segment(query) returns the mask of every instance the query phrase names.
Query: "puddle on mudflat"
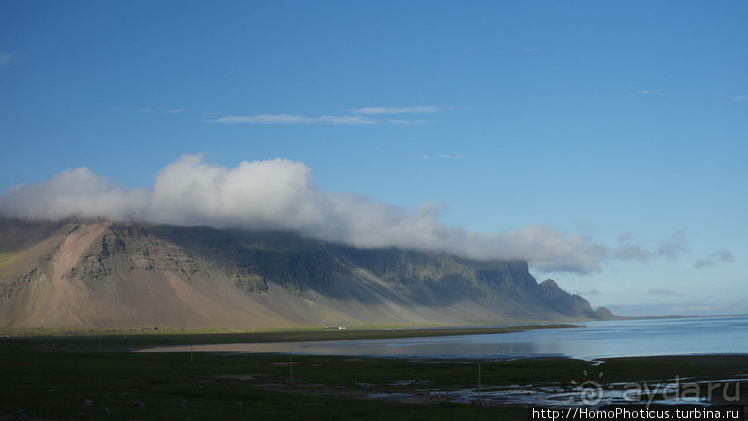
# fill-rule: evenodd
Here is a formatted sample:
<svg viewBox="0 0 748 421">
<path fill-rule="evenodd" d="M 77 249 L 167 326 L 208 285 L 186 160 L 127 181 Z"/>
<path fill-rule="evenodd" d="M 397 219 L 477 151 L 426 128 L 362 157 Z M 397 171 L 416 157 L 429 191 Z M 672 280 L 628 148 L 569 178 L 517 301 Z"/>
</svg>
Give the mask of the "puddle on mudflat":
<svg viewBox="0 0 748 421">
<path fill-rule="evenodd" d="M 465 389 L 452 391 L 419 389 L 411 393 L 400 392 L 394 393 L 373 393 L 363 397 L 370 399 L 432 401 L 447 401 L 451 402 L 487 405 L 513 405 L 547 407 L 572 406 L 598 407 L 615 404 L 639 404 L 646 403 L 664 405 L 689 404 L 694 405 L 709 405 L 733 400 L 740 395 L 735 389 L 745 384 L 746 376 L 742 375 L 735 378 L 709 382 L 696 382 L 685 379 L 674 379 L 663 382 L 648 384 L 624 383 L 596 384 L 592 387 L 572 386 L 521 386 L 515 385 L 503 387 L 485 386 L 481 389 Z M 705 396 L 697 396 L 694 391 L 709 391 L 708 387 L 718 383 L 729 384 L 728 392 L 724 397 L 721 392 L 709 398 Z"/>
</svg>

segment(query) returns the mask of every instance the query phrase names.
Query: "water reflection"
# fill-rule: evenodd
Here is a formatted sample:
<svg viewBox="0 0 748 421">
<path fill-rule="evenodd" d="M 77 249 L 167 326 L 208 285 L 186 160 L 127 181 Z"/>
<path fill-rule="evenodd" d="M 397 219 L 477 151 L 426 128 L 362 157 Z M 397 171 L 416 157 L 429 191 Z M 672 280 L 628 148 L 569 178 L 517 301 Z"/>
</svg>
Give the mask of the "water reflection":
<svg viewBox="0 0 748 421">
<path fill-rule="evenodd" d="M 463 359 L 506 360 L 537 357 L 565 357 L 592 361 L 605 358 L 657 355 L 720 354 L 748 354 L 748 317 L 714 317 L 710 318 L 696 318 L 591 322 L 581 327 L 569 329 L 542 329 L 502 334 L 483 334 L 421 338 L 237 344 L 195 345 L 194 352 L 240 352 L 389 357 L 421 359 Z M 444 390 L 429 389 L 427 383 L 422 390 L 418 384 L 413 392 L 384 393 L 372 391 L 366 398 L 417 402 L 440 401 L 502 405 L 510 404 L 540 406 L 597 406 L 647 401 L 656 404 L 710 404 L 711 400 L 696 396 L 679 395 L 677 382 L 691 379 L 673 379 L 647 385 L 646 390 L 632 390 L 628 384 L 608 383 L 596 384 L 600 393 L 593 403 L 588 400 L 587 382 L 580 383 L 572 381 L 565 384 L 496 386 L 484 384 L 482 389 Z M 165 347 L 143 351 L 152 352 L 190 352 L 190 345 L 181 347 Z M 719 381 L 732 383 L 745 382 L 746 376 Z M 666 396 L 678 395 L 678 399 L 662 400 Z M 698 386 L 708 391 L 708 385 Z"/>
<path fill-rule="evenodd" d="M 590 360 L 596 360 L 600 358 L 663 355 L 715 354 L 735 354 L 748 352 L 748 318 L 744 316 L 725 317 L 661 319 L 589 322 L 584 326 L 568 329 L 539 329 L 503 334 L 484 334 L 419 338 L 368 340 L 321 341 L 298 342 L 209 345 L 196 345 L 193 350 L 208 352 L 239 352 L 394 357 L 405 358 L 442 358 L 506 360 L 510 359 L 540 357 L 563 357 Z M 190 350 L 170 346 L 159 351 L 177 352 Z"/>
</svg>

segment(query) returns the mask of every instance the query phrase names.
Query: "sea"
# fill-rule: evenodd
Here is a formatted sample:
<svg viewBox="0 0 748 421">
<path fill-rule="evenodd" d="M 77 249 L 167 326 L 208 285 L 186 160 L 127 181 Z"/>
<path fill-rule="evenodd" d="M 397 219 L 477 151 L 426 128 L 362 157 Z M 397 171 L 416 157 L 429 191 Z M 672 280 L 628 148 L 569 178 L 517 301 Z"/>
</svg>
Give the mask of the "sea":
<svg viewBox="0 0 748 421">
<path fill-rule="evenodd" d="M 142 352 L 183 352 L 270 353 L 293 354 L 399 358 L 430 361 L 452 359 L 478 362 L 479 373 L 481 361 L 503 361 L 542 357 L 572 358 L 590 361 L 592 366 L 604 364 L 605 358 L 667 355 L 748 354 L 748 316 L 720 316 L 621 320 L 584 322 L 570 328 L 535 329 L 512 333 L 460 335 L 418 338 L 292 342 L 280 343 L 224 344 L 151 348 Z M 664 405 L 712 405 L 712 396 L 681 396 L 677 378 L 653 382 L 638 389 L 614 384 L 597 383 L 595 379 L 556 385 L 492 386 L 486 389 L 442 390 L 428 390 L 428 395 L 459 403 L 495 404 L 550 408 L 601 408 L 613 404 L 641 403 Z M 414 393 L 394 392 L 373 392 L 363 398 L 392 400 L 416 397 Z M 737 393 L 739 383 L 747 381 L 744 374 L 735 378 L 719 380 L 734 385 L 732 391 Z M 351 333 L 341 330 L 341 337 Z M 587 370 L 579 375 L 587 376 Z"/>
<path fill-rule="evenodd" d="M 542 357 L 572 358 L 593 361 L 606 358 L 669 355 L 729 354 L 748 354 L 748 316 L 721 316 L 717 317 L 692 317 L 637 319 L 586 322 L 577 324 L 570 328 L 533 329 L 519 332 L 492 334 L 481 334 L 395 339 L 317 341 L 274 343 L 207 345 L 195 346 L 195 351 L 358 356 L 421 359 L 451 359 L 509 360 Z M 341 338 L 347 333 L 342 330 Z"/>
</svg>

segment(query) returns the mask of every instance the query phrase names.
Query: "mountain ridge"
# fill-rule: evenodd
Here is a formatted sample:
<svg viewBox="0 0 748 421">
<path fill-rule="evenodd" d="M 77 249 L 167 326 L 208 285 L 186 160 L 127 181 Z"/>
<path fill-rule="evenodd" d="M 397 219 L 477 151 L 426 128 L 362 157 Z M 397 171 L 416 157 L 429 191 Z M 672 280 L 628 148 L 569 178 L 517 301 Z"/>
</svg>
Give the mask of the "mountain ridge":
<svg viewBox="0 0 748 421">
<path fill-rule="evenodd" d="M 0 326 L 37 326 L 120 327 L 143 326 L 261 328 L 266 327 L 388 325 L 447 325 L 492 324 L 521 320 L 538 321 L 610 318 L 606 312 L 595 312 L 584 298 L 566 293 L 550 280 L 538 284 L 524 261 L 470 260 L 441 252 L 406 250 L 395 248 L 365 249 L 307 238 L 291 232 L 262 232 L 201 226 L 187 227 L 134 222 L 116 222 L 100 220 L 30 221 L 0 217 Z"/>
</svg>

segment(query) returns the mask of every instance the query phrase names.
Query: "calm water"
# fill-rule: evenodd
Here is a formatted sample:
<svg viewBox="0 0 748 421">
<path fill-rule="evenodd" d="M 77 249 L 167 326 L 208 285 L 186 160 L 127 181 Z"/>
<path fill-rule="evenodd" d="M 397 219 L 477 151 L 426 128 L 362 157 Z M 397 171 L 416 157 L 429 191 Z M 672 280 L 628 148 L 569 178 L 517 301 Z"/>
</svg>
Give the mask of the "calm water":
<svg viewBox="0 0 748 421">
<path fill-rule="evenodd" d="M 561 329 L 539 329 L 522 332 L 499 334 L 483 334 L 426 338 L 278 343 L 195 346 L 195 351 L 252 352 L 276 352 L 294 354 L 307 354 L 417 358 L 458 358 L 509 359 L 535 357 L 564 357 L 591 360 L 600 358 L 663 355 L 712 354 L 748 354 L 748 316 L 732 317 L 661 319 L 585 322 L 584 327 Z"/>
<path fill-rule="evenodd" d="M 563 357 L 592 360 L 615 357 L 704 354 L 748 354 L 748 316 L 742 317 L 721 317 L 587 322 L 584 327 L 557 329 L 543 329 L 503 334 L 483 334 L 427 338 L 242 344 L 195 345 L 193 351 L 214 352 L 243 352 L 391 357 L 396 358 L 444 358 L 500 360 L 540 357 Z M 429 390 L 428 394 L 456 402 L 466 403 L 481 399 L 491 404 L 506 404 L 551 407 L 598 406 L 611 404 L 640 403 L 643 395 L 626 391 L 619 385 L 607 384 L 601 379 L 602 385 L 594 382 L 533 386 L 492 386 L 481 392 L 475 389 L 453 390 Z M 692 396 L 666 400 L 655 397 L 657 392 L 646 398 L 656 404 L 710 404 L 711 400 Z M 671 397 L 676 395 L 677 383 L 672 379 L 646 385 L 653 391 L 659 391 Z M 366 397 L 373 399 L 395 399 L 415 397 L 415 393 L 398 393 L 376 392 Z M 190 346 L 142 350 L 146 352 L 190 352 Z M 745 382 L 745 376 L 732 379 L 719 379 L 726 382 Z M 340 331 L 341 337 L 346 336 L 350 332 Z M 585 370 L 580 377 L 588 375 Z"/>
</svg>

